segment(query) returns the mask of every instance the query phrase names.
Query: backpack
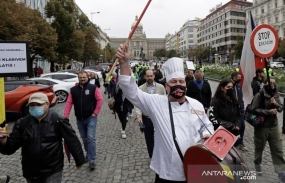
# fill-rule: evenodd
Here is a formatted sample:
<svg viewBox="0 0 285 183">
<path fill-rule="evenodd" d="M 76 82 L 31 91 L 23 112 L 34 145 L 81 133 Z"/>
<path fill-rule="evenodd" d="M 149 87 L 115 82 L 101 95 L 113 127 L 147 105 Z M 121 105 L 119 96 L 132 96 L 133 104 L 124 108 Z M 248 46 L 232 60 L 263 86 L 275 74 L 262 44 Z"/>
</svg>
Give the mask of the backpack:
<svg viewBox="0 0 285 183">
<path fill-rule="evenodd" d="M 244 120 L 248 122 L 251 125 L 256 128 L 262 128 L 264 125 L 264 116 L 257 114 L 253 111 L 252 110 L 252 105 L 253 99 L 250 105 L 249 103 L 246 108 L 244 116 Z M 260 91 L 260 97 L 261 97 L 259 106 L 262 108 L 266 107 L 265 106 L 265 99 L 264 92 L 262 91 Z"/>
</svg>

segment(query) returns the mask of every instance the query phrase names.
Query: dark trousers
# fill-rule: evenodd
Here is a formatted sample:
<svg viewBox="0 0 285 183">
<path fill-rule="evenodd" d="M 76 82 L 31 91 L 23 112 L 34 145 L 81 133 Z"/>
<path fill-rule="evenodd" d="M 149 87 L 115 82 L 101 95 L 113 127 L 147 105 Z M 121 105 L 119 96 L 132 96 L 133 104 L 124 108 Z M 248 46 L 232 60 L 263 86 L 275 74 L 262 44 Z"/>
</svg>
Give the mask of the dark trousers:
<svg viewBox="0 0 285 183">
<path fill-rule="evenodd" d="M 27 183 L 61 183 L 62 177 L 62 170 L 60 171 L 55 173 L 49 176 L 49 177 L 37 179 L 26 179 L 27 181 Z"/>
<path fill-rule="evenodd" d="M 279 129 L 279 128 L 278 124 L 277 126 L 269 128 L 260 128 L 262 129 L 255 128 L 254 131 L 254 141 L 255 149 L 254 164 L 256 165 L 260 165 L 262 161 L 262 156 L 267 140 L 270 148 L 270 152 L 272 159 L 273 165 L 276 173 L 284 173 L 285 171 L 285 162 L 283 154 L 282 140 Z"/>
<path fill-rule="evenodd" d="M 240 133 L 240 144 L 243 144 L 243 139 L 245 130 L 245 126 L 244 115 L 241 115 L 240 121 L 241 119 Z"/>
<path fill-rule="evenodd" d="M 122 125 L 122 130 L 124 131 L 126 128 L 127 118 L 126 120 L 127 114 L 129 112 L 125 111 L 119 111 L 117 110 L 116 112 L 118 115 L 120 121 Z"/>
<path fill-rule="evenodd" d="M 156 174 L 155 183 L 188 183 L 185 181 L 174 181 L 166 180 L 159 178 L 159 176 L 160 175 Z"/>
<path fill-rule="evenodd" d="M 142 117 L 143 123 L 145 126 L 144 132 L 147 148 L 149 155 L 150 158 L 152 158 L 153 151 L 154 145 L 154 127 L 152 122 L 150 118 L 143 116 Z"/>
</svg>

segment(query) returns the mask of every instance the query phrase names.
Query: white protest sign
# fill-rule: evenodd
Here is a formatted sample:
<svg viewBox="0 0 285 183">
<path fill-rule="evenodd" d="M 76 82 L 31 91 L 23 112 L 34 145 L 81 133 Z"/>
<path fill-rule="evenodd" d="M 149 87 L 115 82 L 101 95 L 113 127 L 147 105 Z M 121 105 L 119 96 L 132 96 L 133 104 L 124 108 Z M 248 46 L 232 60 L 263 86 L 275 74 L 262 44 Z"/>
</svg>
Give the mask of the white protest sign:
<svg viewBox="0 0 285 183">
<path fill-rule="evenodd" d="M 77 72 L 81 71 L 83 68 L 83 63 L 75 61 L 72 61 L 71 64 L 71 69 Z"/>
<path fill-rule="evenodd" d="M 1 75 L 6 76 L 8 76 L 20 74 L 28 74 L 29 69 L 28 67 L 30 63 L 29 62 L 28 47 L 26 42 L 0 42 L 0 71 Z"/>
<path fill-rule="evenodd" d="M 262 58 L 267 58 L 272 56 L 273 55 L 274 55 L 278 48 L 278 42 L 279 40 L 277 31 L 271 26 L 267 24 L 261 24 L 254 29 L 251 36 L 251 46 L 254 53 L 258 56 Z"/>
<path fill-rule="evenodd" d="M 194 65 L 192 61 L 186 61 L 187 69 L 190 70 L 195 70 L 195 69 Z"/>
</svg>

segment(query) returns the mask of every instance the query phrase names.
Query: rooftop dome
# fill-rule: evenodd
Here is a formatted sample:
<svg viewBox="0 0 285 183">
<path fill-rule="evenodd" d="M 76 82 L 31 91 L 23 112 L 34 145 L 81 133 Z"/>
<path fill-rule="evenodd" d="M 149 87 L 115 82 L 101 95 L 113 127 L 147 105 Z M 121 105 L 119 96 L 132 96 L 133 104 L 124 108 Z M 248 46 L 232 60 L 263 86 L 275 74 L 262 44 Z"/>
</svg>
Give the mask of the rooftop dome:
<svg viewBox="0 0 285 183">
<path fill-rule="evenodd" d="M 138 15 L 137 17 L 136 15 L 135 20 L 132 24 L 132 27 L 130 28 L 133 28 L 137 22 L 138 18 Z M 138 27 L 142 28 L 142 24 L 140 22 L 138 26 Z"/>
</svg>

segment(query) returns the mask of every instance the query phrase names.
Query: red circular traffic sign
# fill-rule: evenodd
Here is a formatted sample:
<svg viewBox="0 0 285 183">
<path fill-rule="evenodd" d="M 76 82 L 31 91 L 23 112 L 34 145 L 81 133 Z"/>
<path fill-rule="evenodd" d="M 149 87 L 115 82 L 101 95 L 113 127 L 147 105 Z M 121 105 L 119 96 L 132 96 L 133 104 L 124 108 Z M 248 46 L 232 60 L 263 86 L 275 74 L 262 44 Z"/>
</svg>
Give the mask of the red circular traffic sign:
<svg viewBox="0 0 285 183">
<path fill-rule="evenodd" d="M 275 54 L 278 48 L 278 42 L 279 40 L 277 31 L 271 26 L 267 24 L 261 24 L 254 29 L 251 35 L 250 43 L 253 51 L 256 55 L 262 58 L 268 58 Z"/>
</svg>

